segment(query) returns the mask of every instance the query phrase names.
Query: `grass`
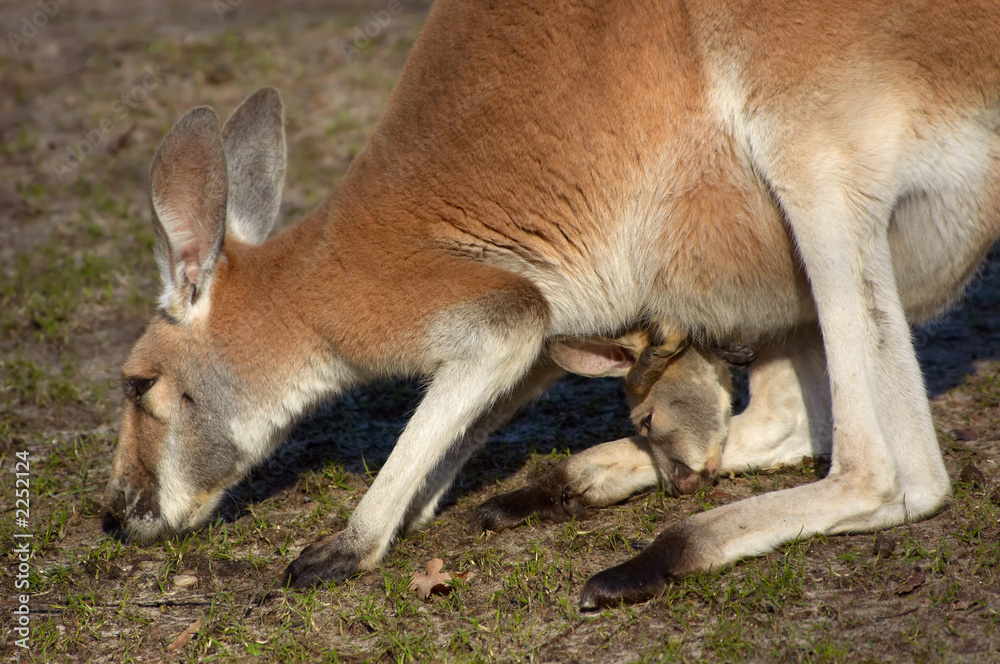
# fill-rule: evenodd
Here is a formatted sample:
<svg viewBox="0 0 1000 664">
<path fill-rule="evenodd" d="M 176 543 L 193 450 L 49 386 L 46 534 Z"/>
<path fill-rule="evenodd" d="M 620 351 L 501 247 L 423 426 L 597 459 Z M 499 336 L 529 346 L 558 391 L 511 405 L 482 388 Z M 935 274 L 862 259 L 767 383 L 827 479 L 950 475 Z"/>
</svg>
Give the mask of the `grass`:
<svg viewBox="0 0 1000 664">
<path fill-rule="evenodd" d="M 97 642 L 110 625 L 116 625 L 122 661 L 137 653 L 164 650 L 195 619 L 203 626 L 181 652 L 180 661 L 234 661 L 251 657 L 263 661 L 496 661 L 530 661 L 545 654 L 545 645 L 580 631 L 593 632 L 599 652 L 611 654 L 627 634 L 637 641 L 635 661 L 690 661 L 692 643 L 698 644 L 699 660 L 746 661 L 760 655 L 761 642 L 770 643 L 774 657 L 816 662 L 855 661 L 827 619 L 801 625 L 796 617 L 814 603 L 808 596 L 828 586 L 808 573 L 816 552 L 830 547 L 833 540 L 810 540 L 793 544 L 765 558 L 748 561 L 728 569 L 692 576 L 669 587 L 664 597 L 641 607 L 609 610 L 593 619 L 576 611 L 574 587 L 589 571 L 578 562 L 586 553 L 564 554 L 582 537 L 598 541 L 590 548 L 614 552 L 635 534 L 635 526 L 627 516 L 649 507 L 645 498 L 618 509 L 599 533 L 581 536 L 577 524 L 534 528 L 548 531 L 545 545 L 525 533 L 506 537 L 500 547 L 481 538 L 448 563 L 448 569 L 474 568 L 480 577 L 443 598 L 421 603 L 406 587 L 414 562 L 414 538 L 402 541 L 380 572 L 343 585 L 287 595 L 276 588 L 274 556 L 288 550 L 288 536 L 276 542 L 267 512 L 279 506 L 260 504 L 234 523 L 217 523 L 201 532 L 147 547 L 126 546 L 106 537 L 91 545 L 81 563 L 51 567 L 36 579 L 38 591 L 62 599 L 49 605 L 55 613 L 38 621 L 34 652 L 42 662 L 72 655 L 71 646 Z M 944 576 L 948 556 L 916 536 L 901 543 L 896 565 L 920 563 Z M 221 587 L 178 590 L 171 581 L 183 569 L 205 576 L 225 574 L 212 564 L 242 562 L 241 571 Z M 878 573 L 881 563 L 870 552 L 870 536 L 860 536 L 831 561 Z M 947 642 L 923 639 L 927 626 L 917 622 L 903 626 L 899 637 L 926 655 L 947 655 Z M 68 444 L 56 449 L 58 456 L 85 462 L 86 451 Z M 959 589 L 942 581 L 942 594 L 933 600 L 942 608 L 951 602 Z M 162 615 L 175 616 L 173 630 L 150 637 L 146 631 L 163 624 Z M 961 544 L 972 549 L 982 543 L 974 528 Z M 51 516 L 50 537 L 58 538 L 60 515 Z M 668 634 L 650 644 L 649 636 L 669 624 Z M 311 473 L 316 478 L 331 475 L 329 466 Z M 330 484 L 329 494 L 352 490 Z M 960 492 L 958 502 L 975 500 Z M 512 551 L 511 540 L 524 540 Z M 995 561 L 988 570 L 995 580 Z M 982 527 L 993 516 L 984 513 Z"/>
<path fill-rule="evenodd" d="M 896 529 L 897 549 L 888 559 L 875 554 L 872 535 L 808 539 L 788 545 L 769 555 L 677 581 L 658 599 L 640 606 L 607 610 L 595 616 L 581 615 L 576 604 L 580 585 L 590 574 L 629 555 L 636 540 L 650 540 L 669 520 L 716 505 L 704 492 L 677 500 L 652 492 L 578 522 L 528 525 L 511 533 L 474 537 L 463 534 L 464 518 L 483 490 L 463 497 L 426 531 L 400 541 L 379 570 L 342 585 L 286 594 L 278 585 L 282 568 L 302 544 L 345 518 L 364 490 L 364 468 L 349 472 L 342 461 L 311 457 L 310 448 L 290 448 L 287 453 L 306 467 L 287 490 L 246 502 L 234 520 L 219 521 L 198 532 L 148 546 L 127 545 L 99 533 L 97 504 L 113 439 L 108 433 L 50 437 L 29 436 L 23 444 L 34 453 L 32 484 L 41 511 L 33 518 L 38 554 L 31 582 L 40 610 L 34 623 L 33 652 L 36 661 L 99 660 L 108 652 L 124 661 L 142 661 L 155 652 L 179 661 L 337 661 L 454 662 L 559 660 L 560 648 L 584 649 L 592 657 L 642 662 L 709 661 L 878 661 L 884 654 L 872 620 L 891 615 L 890 640 L 910 659 L 964 661 L 955 644 L 996 635 L 997 617 L 988 594 L 968 598 L 968 578 L 982 588 L 995 587 L 1000 564 L 997 537 L 1000 508 L 989 501 L 987 488 L 957 482 L 947 526 L 931 521 Z M 436 554 L 446 558 L 446 570 L 474 570 L 478 576 L 447 595 L 422 603 L 407 587 L 410 575 Z M 417 394 L 404 384 L 355 395 L 360 411 L 343 416 L 362 432 L 406 409 Z M 799 467 L 773 474 L 738 478 L 724 487 L 738 496 L 754 494 L 757 480 L 778 486 L 808 481 Z M 525 470 L 502 485 L 509 489 L 562 456 L 563 452 L 531 453 Z M 928 577 L 911 596 L 898 595 L 895 589 L 917 568 Z M 166 649 L 197 619 L 202 626 L 176 653 Z M 955 607 L 972 601 L 973 624 L 957 624 Z M 198 576 L 197 586 L 179 589 L 173 582 L 180 573 Z M 238 492 L 251 493 L 257 474 Z M 9 492 L 9 475 L 0 478 L 0 488 Z"/>
<path fill-rule="evenodd" d="M 60 375 L 51 375 L 46 367 L 32 361 L 19 357 L 11 361 L 0 362 L 0 371 L 5 377 L 6 390 L 12 393 L 14 399 L 21 403 L 30 403 L 36 406 L 47 407 L 66 404 L 80 399 L 80 394 L 71 379 L 74 372 L 70 363 L 65 364 Z"/>
</svg>

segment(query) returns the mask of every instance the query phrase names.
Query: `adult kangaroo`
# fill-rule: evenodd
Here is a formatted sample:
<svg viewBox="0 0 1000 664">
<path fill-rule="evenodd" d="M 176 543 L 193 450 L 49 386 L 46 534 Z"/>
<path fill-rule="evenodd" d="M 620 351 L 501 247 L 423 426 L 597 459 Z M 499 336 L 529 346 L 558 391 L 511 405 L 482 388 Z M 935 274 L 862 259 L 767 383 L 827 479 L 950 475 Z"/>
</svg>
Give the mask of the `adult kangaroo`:
<svg viewBox="0 0 1000 664">
<path fill-rule="evenodd" d="M 957 297 L 1000 232 L 1000 17 L 994 0 L 863 1 L 603 0 L 441 0 L 434 5 L 379 124 L 330 197 L 302 221 L 265 242 L 276 215 L 285 165 L 281 101 L 267 88 L 249 97 L 221 129 L 212 109 L 193 109 L 170 130 L 152 163 L 151 192 L 163 289 L 157 313 L 123 367 L 124 415 L 105 500 L 127 535 L 143 541 L 196 527 L 207 519 L 224 491 L 273 450 L 298 414 L 360 382 L 388 376 L 426 376 L 429 387 L 392 452 L 342 532 L 308 546 L 287 570 L 292 586 L 339 579 L 376 566 L 397 533 L 424 524 L 463 463 L 490 431 L 558 374 L 546 351 L 548 339 L 618 333 L 648 321 L 667 321 L 707 343 L 732 339 L 811 357 L 811 376 L 776 370 L 774 380 L 827 385 L 833 420 L 831 469 L 823 480 L 716 508 L 672 525 L 636 557 L 587 581 L 580 603 L 588 608 L 654 597 L 671 578 L 767 551 L 793 538 L 887 527 L 933 515 L 951 496 L 907 322 L 933 317 Z M 731 432 L 749 458 L 792 430 L 760 408 Z"/>
</svg>

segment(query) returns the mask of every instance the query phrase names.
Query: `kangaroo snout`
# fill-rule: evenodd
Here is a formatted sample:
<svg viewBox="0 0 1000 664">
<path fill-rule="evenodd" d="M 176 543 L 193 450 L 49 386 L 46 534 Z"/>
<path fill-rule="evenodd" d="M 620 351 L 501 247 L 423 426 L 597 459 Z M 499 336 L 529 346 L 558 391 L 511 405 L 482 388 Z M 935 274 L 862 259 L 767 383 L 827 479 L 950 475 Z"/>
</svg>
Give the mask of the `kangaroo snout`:
<svg viewBox="0 0 1000 664">
<path fill-rule="evenodd" d="M 126 506 L 125 493 L 114 481 L 110 481 L 105 490 L 104 497 L 104 515 L 102 525 L 104 532 L 120 537 L 122 534 L 122 524 L 124 523 Z"/>
<path fill-rule="evenodd" d="M 105 512 L 103 522 L 103 530 L 119 538 L 146 541 L 157 539 L 167 529 L 161 513 L 158 497 L 158 488 L 155 479 L 145 471 L 139 471 L 138 476 L 129 479 L 114 477 L 109 481 L 104 493 L 104 502 Z"/>
<path fill-rule="evenodd" d="M 685 464 L 674 460 L 671 465 L 671 475 L 668 488 L 678 495 L 687 495 L 695 493 L 703 484 L 709 484 L 713 482 L 715 474 L 715 470 L 707 467 L 699 471 L 695 471 Z"/>
</svg>

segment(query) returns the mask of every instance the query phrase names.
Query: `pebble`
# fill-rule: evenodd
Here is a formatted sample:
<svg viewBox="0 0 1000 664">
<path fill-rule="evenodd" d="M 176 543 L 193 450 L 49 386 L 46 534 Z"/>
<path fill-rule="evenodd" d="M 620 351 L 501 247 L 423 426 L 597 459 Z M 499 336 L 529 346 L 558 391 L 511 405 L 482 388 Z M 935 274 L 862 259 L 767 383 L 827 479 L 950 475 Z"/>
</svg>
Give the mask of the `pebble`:
<svg viewBox="0 0 1000 664">
<path fill-rule="evenodd" d="M 893 536 L 886 532 L 882 532 L 876 536 L 874 548 L 874 553 L 880 557 L 885 558 L 890 557 L 896 548 L 897 542 Z"/>
<path fill-rule="evenodd" d="M 971 486 L 980 488 L 986 485 L 985 477 L 981 470 L 972 464 L 968 464 L 961 471 L 959 479 L 971 485 Z"/>
<path fill-rule="evenodd" d="M 174 586 L 180 588 L 188 588 L 196 586 L 198 582 L 198 578 L 196 576 L 189 574 L 177 574 L 173 580 Z"/>
</svg>

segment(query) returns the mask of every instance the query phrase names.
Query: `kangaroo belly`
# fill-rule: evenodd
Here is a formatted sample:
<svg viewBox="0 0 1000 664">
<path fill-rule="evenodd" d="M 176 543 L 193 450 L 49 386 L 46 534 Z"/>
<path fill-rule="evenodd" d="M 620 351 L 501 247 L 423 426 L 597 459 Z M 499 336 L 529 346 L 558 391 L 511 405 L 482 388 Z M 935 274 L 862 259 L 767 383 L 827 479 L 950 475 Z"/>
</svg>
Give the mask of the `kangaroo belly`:
<svg viewBox="0 0 1000 664">
<path fill-rule="evenodd" d="M 1000 234 L 1000 136 L 996 129 L 997 123 L 968 122 L 962 127 L 950 126 L 932 133 L 933 138 L 917 145 L 902 170 L 904 193 L 897 202 L 889 230 L 895 276 L 904 307 L 911 321 L 918 322 L 935 316 L 952 303 L 976 272 L 987 251 Z"/>
<path fill-rule="evenodd" d="M 695 113 L 686 124 L 677 125 L 661 152 L 663 158 L 641 188 L 649 198 L 640 208 L 649 212 L 631 221 L 631 265 L 646 314 L 669 321 L 697 336 L 713 339 L 754 339 L 773 335 L 815 317 L 806 277 L 780 209 L 753 169 L 746 150 L 706 114 Z"/>
<path fill-rule="evenodd" d="M 550 334 L 612 333 L 645 318 L 668 320 L 698 337 L 721 339 L 743 338 L 750 340 L 777 334 L 815 317 L 807 279 L 779 209 L 727 138 L 719 135 L 716 146 L 675 159 L 665 162 L 657 172 L 614 187 L 622 196 L 602 206 L 621 213 L 586 220 L 587 231 L 580 234 L 573 251 L 555 252 L 533 235 L 523 237 L 519 254 L 494 245 L 470 255 L 522 274 L 538 285 L 550 305 Z"/>
<path fill-rule="evenodd" d="M 669 320 L 678 321 L 694 333 L 713 338 L 756 338 L 769 335 L 815 317 L 806 277 L 797 256 L 792 239 L 779 210 L 753 175 L 734 153 L 724 157 L 716 155 L 710 160 L 715 170 L 699 174 L 692 188 L 675 193 L 664 205 L 664 213 L 660 221 L 660 241 L 656 247 L 658 266 L 653 276 L 650 307 Z"/>
</svg>

